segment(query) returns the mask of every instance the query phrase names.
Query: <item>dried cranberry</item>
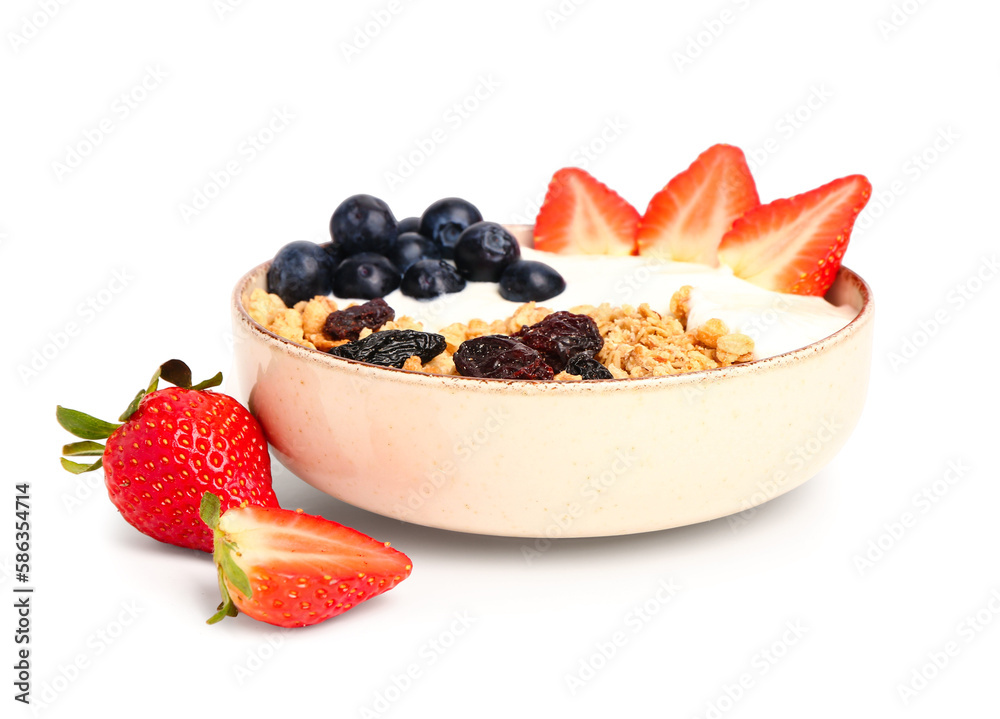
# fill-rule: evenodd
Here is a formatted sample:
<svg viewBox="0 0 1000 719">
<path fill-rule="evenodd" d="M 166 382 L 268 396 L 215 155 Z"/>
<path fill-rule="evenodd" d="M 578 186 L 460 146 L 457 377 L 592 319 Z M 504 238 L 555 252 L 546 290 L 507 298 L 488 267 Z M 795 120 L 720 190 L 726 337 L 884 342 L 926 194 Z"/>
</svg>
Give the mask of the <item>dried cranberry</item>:
<svg viewBox="0 0 1000 719">
<path fill-rule="evenodd" d="M 394 310 L 382 299 L 378 298 L 365 303 L 330 313 L 325 322 L 323 329 L 324 336 L 332 340 L 357 340 L 362 329 L 367 328 L 375 330 L 387 322 L 393 320 L 395 316 Z"/>
<path fill-rule="evenodd" d="M 549 315 L 536 324 L 524 327 L 512 336 L 539 352 L 547 364 L 556 372 L 563 371 L 572 357 L 578 354 L 584 354 L 589 357 L 596 355 L 603 347 L 603 339 L 595 321 L 590 316 L 561 311 Z"/>
<path fill-rule="evenodd" d="M 537 351 L 510 337 L 499 335 L 489 335 L 467 340 L 460 345 L 453 358 L 458 371 L 464 376 L 506 379 L 552 379 L 554 375 L 553 369 L 545 363 L 542 357 Z"/>
<path fill-rule="evenodd" d="M 609 369 L 596 359 L 581 353 L 573 356 L 567 364 L 566 371 L 571 374 L 580 376 L 584 380 L 607 379 L 613 379 L 613 376 Z"/>
</svg>

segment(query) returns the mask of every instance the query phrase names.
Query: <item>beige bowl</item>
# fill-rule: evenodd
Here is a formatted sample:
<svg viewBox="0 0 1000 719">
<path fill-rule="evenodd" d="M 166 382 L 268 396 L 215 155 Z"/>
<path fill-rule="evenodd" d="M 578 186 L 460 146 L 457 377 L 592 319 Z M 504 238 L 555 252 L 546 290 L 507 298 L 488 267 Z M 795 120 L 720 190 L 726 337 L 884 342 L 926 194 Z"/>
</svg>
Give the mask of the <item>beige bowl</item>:
<svg viewBox="0 0 1000 719">
<path fill-rule="evenodd" d="M 584 382 L 514 381 L 431 375 L 349 361 L 299 346 L 264 329 L 249 317 L 243 305 L 253 288 L 265 287 L 266 262 L 246 274 L 236 286 L 232 300 L 235 347 L 235 392 L 257 416 L 278 459 L 294 474 L 332 496 L 368 511 L 431 527 L 493 535 L 555 538 L 615 535 L 671 528 L 744 512 L 805 482 L 823 468 L 844 444 L 861 414 L 867 389 L 872 350 L 873 308 L 870 289 L 858 275 L 842 267 L 827 297 L 836 304 L 849 304 L 859 311 L 852 323 L 824 340 L 780 356 L 726 368 L 656 378 Z M 531 228 L 511 228 L 523 237 Z"/>
</svg>

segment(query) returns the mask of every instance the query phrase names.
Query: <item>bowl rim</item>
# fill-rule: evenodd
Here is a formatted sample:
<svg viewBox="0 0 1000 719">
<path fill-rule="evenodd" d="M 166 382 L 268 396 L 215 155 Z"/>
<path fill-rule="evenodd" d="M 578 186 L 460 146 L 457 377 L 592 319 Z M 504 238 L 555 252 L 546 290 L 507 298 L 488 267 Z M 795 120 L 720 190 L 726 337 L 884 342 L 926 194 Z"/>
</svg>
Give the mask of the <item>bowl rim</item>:
<svg viewBox="0 0 1000 719">
<path fill-rule="evenodd" d="M 841 329 L 822 339 L 794 350 L 763 359 L 722 367 L 652 377 L 565 381 L 561 380 L 520 380 L 468 377 L 460 375 L 442 375 L 377 365 L 339 357 L 305 347 L 268 330 L 251 317 L 243 304 L 243 296 L 248 285 L 266 272 L 271 259 L 257 265 L 240 277 L 232 293 L 231 309 L 247 329 L 271 347 L 313 363 L 335 369 L 349 369 L 388 381 L 416 382 L 433 386 L 493 391 L 512 385 L 522 388 L 521 394 L 540 392 L 586 392 L 619 391 L 627 387 L 683 385 L 728 377 L 740 377 L 778 369 L 820 352 L 825 352 L 846 341 L 861 327 L 870 322 L 874 312 L 872 291 L 867 282 L 857 273 L 842 265 L 833 282 L 847 281 L 861 296 L 861 307 L 853 319 Z"/>
</svg>

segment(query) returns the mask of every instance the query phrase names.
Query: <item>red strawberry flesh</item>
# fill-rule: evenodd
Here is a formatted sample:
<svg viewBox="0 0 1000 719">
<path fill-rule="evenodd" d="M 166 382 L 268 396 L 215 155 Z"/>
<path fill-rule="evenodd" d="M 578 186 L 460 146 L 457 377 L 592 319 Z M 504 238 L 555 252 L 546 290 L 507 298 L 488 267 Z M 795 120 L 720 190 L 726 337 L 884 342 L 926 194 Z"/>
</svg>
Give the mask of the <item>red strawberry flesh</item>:
<svg viewBox="0 0 1000 719">
<path fill-rule="evenodd" d="M 639 254 L 679 261 L 718 266 L 717 251 L 722 238 L 736 219 L 760 203 L 756 187 L 742 151 L 734 146 L 719 144 L 707 149 L 683 172 L 674 177 L 650 202 L 640 222 L 637 240 Z"/>
<path fill-rule="evenodd" d="M 768 289 L 781 292 L 822 296 L 828 290 L 838 271 L 856 219 L 871 195 L 871 184 L 863 175 L 850 175 L 794 197 L 778 200 L 751 210 L 737 220 L 720 244 L 719 257 L 738 276 Z"/>
<path fill-rule="evenodd" d="M 534 230 L 535 249 L 568 254 L 594 254 L 627 255 L 635 254 L 635 240 L 639 219 L 638 211 L 616 193 L 580 168 L 562 168 L 555 173 L 549 185 L 546 197 L 536 219 Z"/>
<path fill-rule="evenodd" d="M 225 585 L 223 606 L 213 621 L 233 612 L 225 608 L 227 598 L 240 611 L 262 621 L 284 627 L 308 626 L 340 614 L 361 603 L 390 589 L 410 575 L 412 563 L 406 555 L 357 531 L 321 517 L 290 510 L 247 506 L 228 509 L 217 521 L 215 556 Z M 242 571 L 248 584 L 241 590 L 238 576 Z M 227 554 L 238 569 L 227 566 Z M 208 523 L 214 521 L 204 514 Z"/>
</svg>

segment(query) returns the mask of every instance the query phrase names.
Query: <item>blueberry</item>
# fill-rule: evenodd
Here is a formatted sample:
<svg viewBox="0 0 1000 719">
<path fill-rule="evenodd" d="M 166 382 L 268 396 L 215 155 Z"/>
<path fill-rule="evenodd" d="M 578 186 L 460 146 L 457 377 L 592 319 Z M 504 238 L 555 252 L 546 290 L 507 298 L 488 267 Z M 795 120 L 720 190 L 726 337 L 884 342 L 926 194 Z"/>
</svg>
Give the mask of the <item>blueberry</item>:
<svg viewBox="0 0 1000 719">
<path fill-rule="evenodd" d="M 401 220 L 397 223 L 397 230 L 398 234 L 409 233 L 409 232 L 418 233 L 420 225 L 420 217 L 408 217 Z"/>
<path fill-rule="evenodd" d="M 407 232 L 400 234 L 386 253 L 386 257 L 403 272 L 420 259 L 441 259 L 441 248 L 431 240 L 415 232 Z"/>
<path fill-rule="evenodd" d="M 387 204 L 382 200 L 369 195 L 359 194 L 346 199 L 335 210 L 330 221 L 330 230 L 334 245 L 341 250 L 341 256 L 346 257 L 363 252 L 384 253 L 397 235 L 397 223 Z"/>
<path fill-rule="evenodd" d="M 555 297 L 564 291 L 566 283 L 563 277 L 551 267 L 541 262 L 526 260 L 518 260 L 510 265 L 504 270 L 499 282 L 499 291 L 501 296 L 508 300 L 517 302 L 542 301 Z"/>
<path fill-rule="evenodd" d="M 288 244 L 281 248 L 275 256 L 267 272 L 267 282 L 268 292 L 277 294 L 289 308 L 299 301 L 312 299 L 315 295 L 328 295 L 332 288 L 332 272 L 335 265 L 324 248 L 311 242 L 297 241 Z"/>
<path fill-rule="evenodd" d="M 344 259 L 336 268 L 333 279 L 333 292 L 338 297 L 343 297 L 367 299 L 382 298 L 400 286 L 400 273 L 397 267 L 382 255 L 371 253 L 359 253 Z"/>
<path fill-rule="evenodd" d="M 441 246 L 444 258 L 449 259 L 453 257 L 453 251 L 460 234 L 470 225 L 484 220 L 478 209 L 470 203 L 459 198 L 444 198 L 433 203 L 426 209 L 421 218 L 420 229 L 420 234 L 432 239 Z"/>
<path fill-rule="evenodd" d="M 343 248 L 342 248 L 332 241 L 318 245 L 324 249 L 330 258 L 333 268 L 335 268 L 345 256 L 343 253 Z"/>
<path fill-rule="evenodd" d="M 458 292 L 464 289 L 466 282 L 450 264 L 442 260 L 430 259 L 424 259 L 416 262 L 404 274 L 400 288 L 402 294 L 419 299 L 428 299 L 444 294 Z"/>
<path fill-rule="evenodd" d="M 520 248 L 513 236 L 497 223 L 489 222 L 478 222 L 468 227 L 460 236 L 454 251 L 455 262 L 460 275 L 471 281 L 498 281 L 506 267 L 520 258 Z"/>
</svg>

